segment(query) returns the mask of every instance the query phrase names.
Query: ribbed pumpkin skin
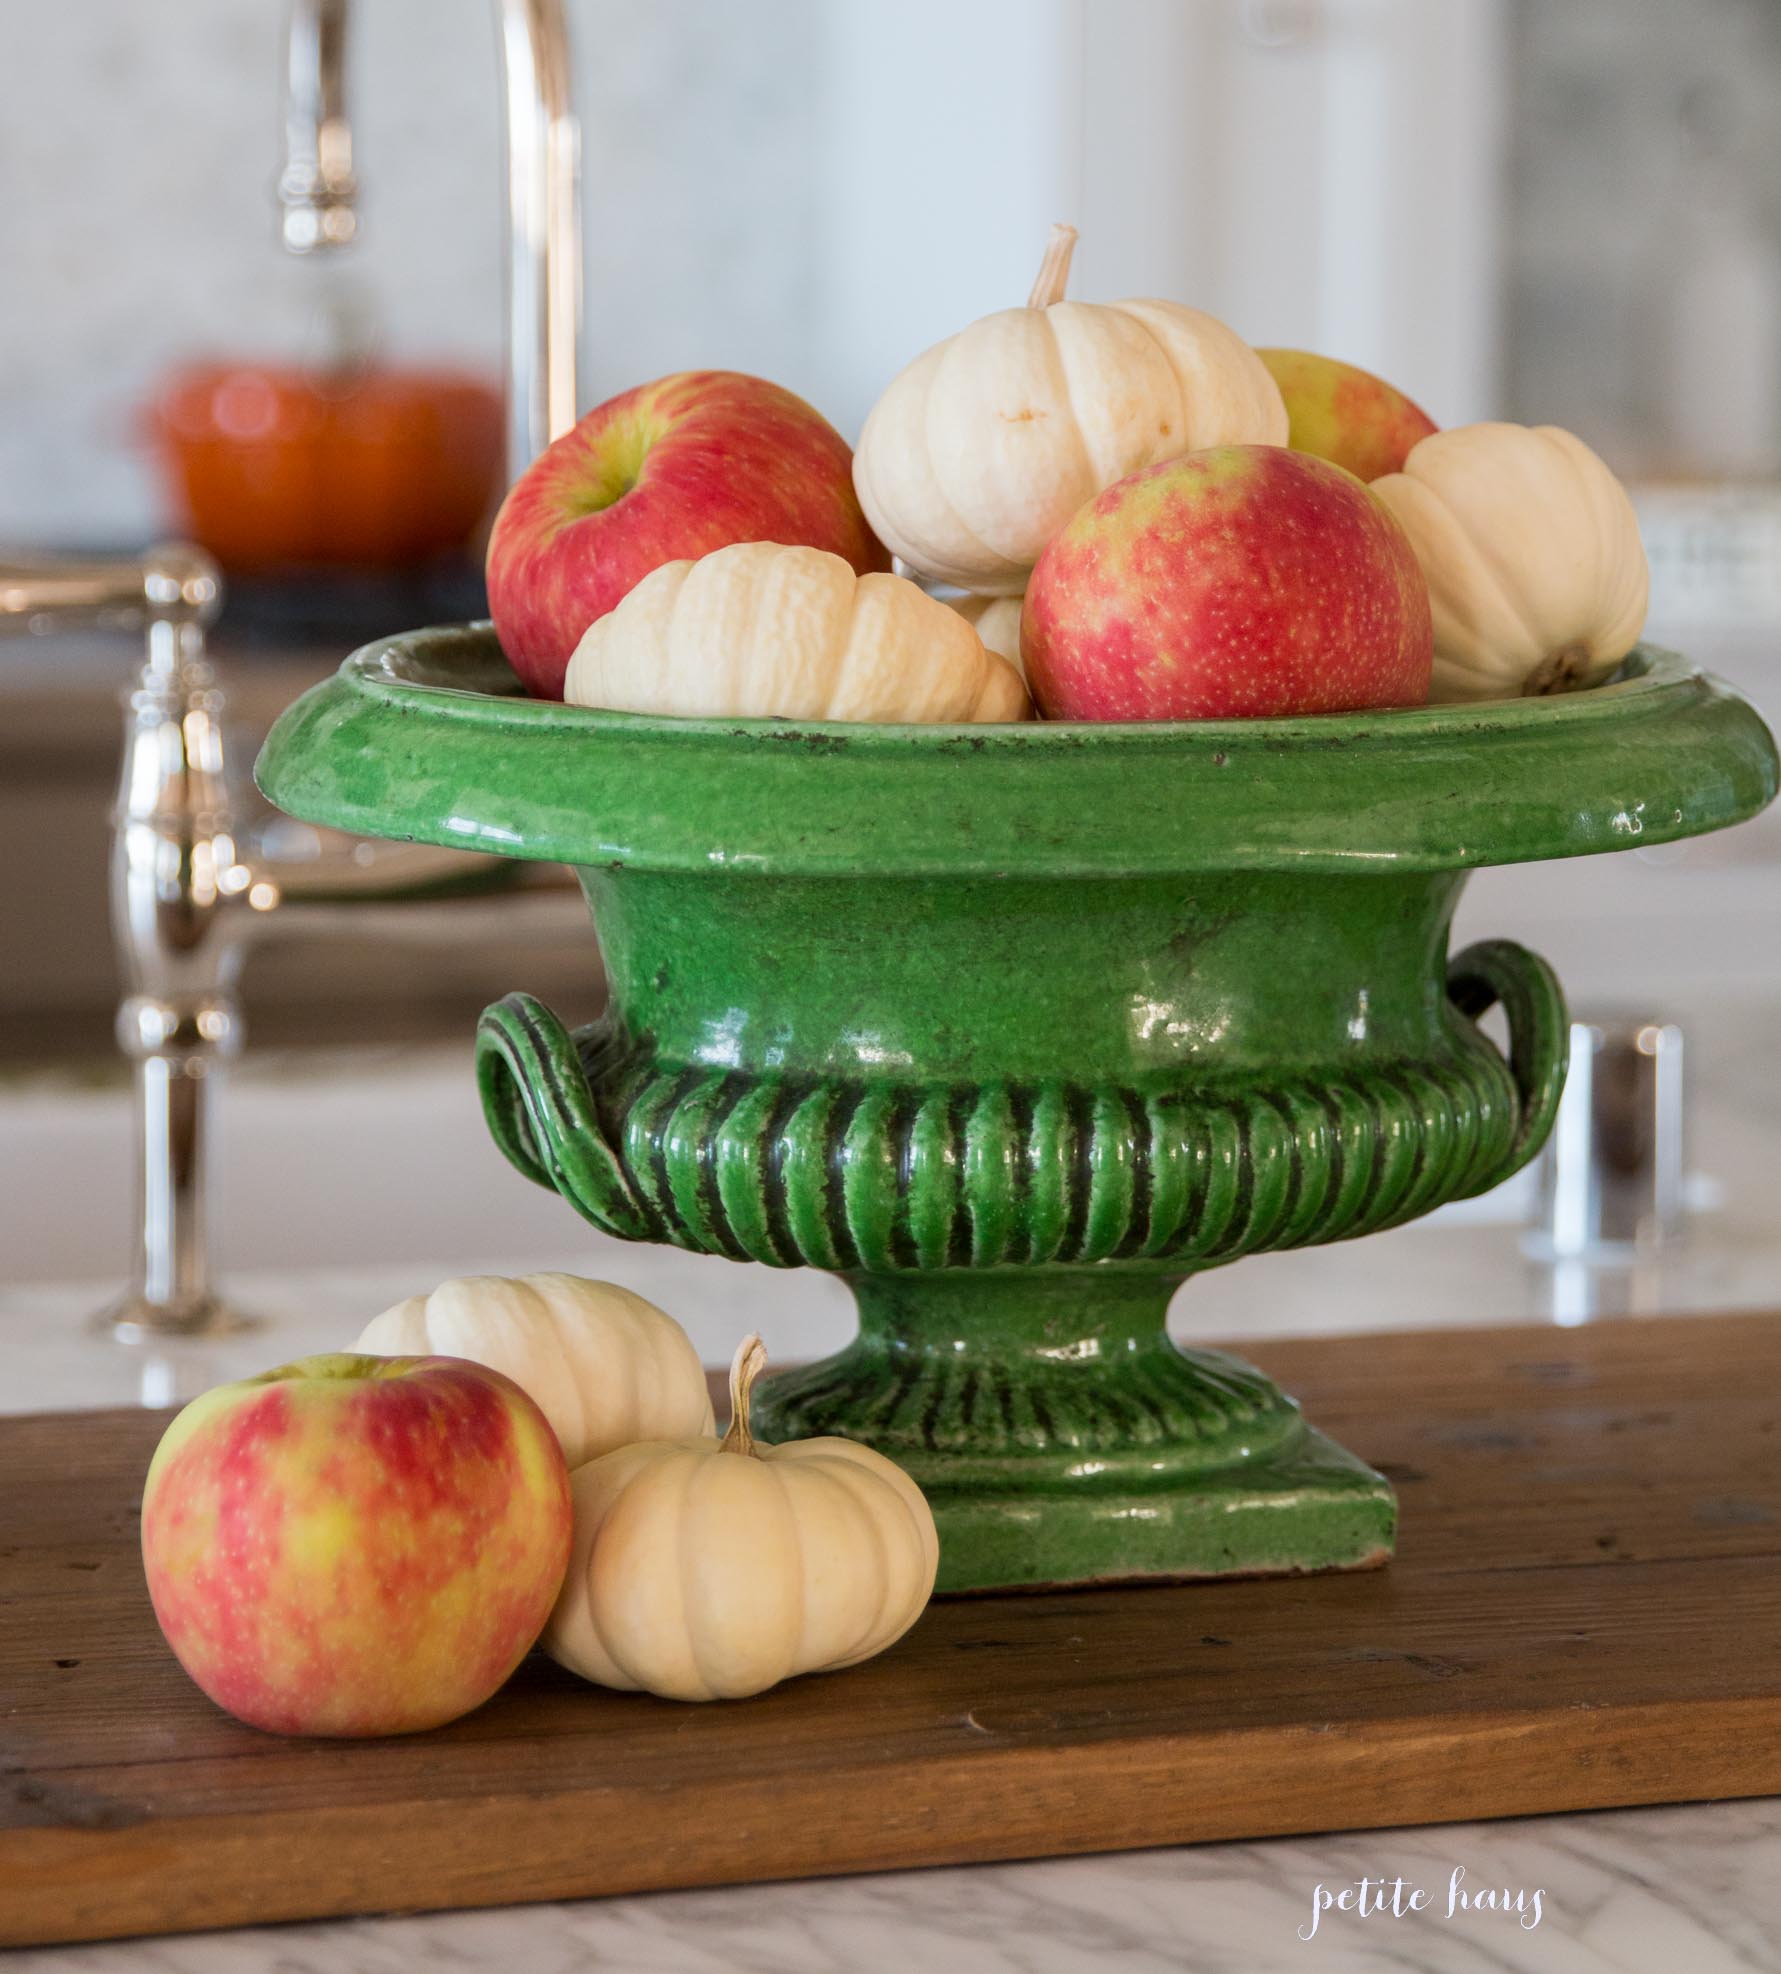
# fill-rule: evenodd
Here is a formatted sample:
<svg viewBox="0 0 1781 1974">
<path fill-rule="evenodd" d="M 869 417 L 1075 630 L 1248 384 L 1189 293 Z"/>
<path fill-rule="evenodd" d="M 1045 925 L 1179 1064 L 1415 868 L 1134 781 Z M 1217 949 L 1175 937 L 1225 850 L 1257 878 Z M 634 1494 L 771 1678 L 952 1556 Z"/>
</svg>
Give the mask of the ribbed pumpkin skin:
<svg viewBox="0 0 1781 1974">
<path fill-rule="evenodd" d="M 903 723 L 1010 722 L 1031 716 L 1019 671 L 985 648 L 969 622 L 905 578 L 881 572 L 858 576 L 843 559 L 820 550 L 761 542 L 729 546 L 697 560 L 671 562 L 646 577 L 611 613 L 591 625 L 570 661 L 563 694 L 569 703 L 649 714 Z"/>
<path fill-rule="evenodd" d="M 993 596 L 967 595 L 948 599 L 948 607 L 956 611 L 976 629 L 985 647 L 1018 667 L 1021 663 L 1019 643 L 1022 594 Z"/>
<path fill-rule="evenodd" d="M 563 1590 L 540 1642 L 553 1659 L 597 1684 L 689 1701 L 746 1697 L 794 1676 L 853 1665 L 886 1649 L 914 1623 L 932 1594 L 939 1547 L 931 1512 L 916 1485 L 889 1459 L 851 1440 L 819 1438 L 735 1453 L 713 1439 L 627 1447 L 571 1475 L 576 1532 Z"/>
<path fill-rule="evenodd" d="M 1185 452 L 1228 443 L 1286 444 L 1289 419 L 1278 388 L 1256 352 L 1215 318 L 1177 303 L 1139 298 L 1112 304 L 1061 302 L 996 312 L 923 353 L 892 381 L 867 420 L 854 460 L 855 489 L 875 534 L 919 575 L 979 593 L 1018 594 L 1044 546 L 1089 498 L 1137 469 Z"/>
<path fill-rule="evenodd" d="M 1583 441 L 1559 427 L 1486 422 L 1435 433 L 1412 448 L 1402 472 L 1375 479 L 1370 491 L 1388 506 L 1407 534 L 1429 584 L 1434 630 L 1433 702 L 1495 699 L 1573 689 L 1597 683 L 1636 645 L 1646 618 L 1649 576 L 1635 511 L 1617 477 Z"/>
<path fill-rule="evenodd" d="M 542 1273 L 519 1278 L 467 1277 L 444 1282 L 429 1295 L 412 1297 L 373 1318 L 353 1348 L 380 1356 L 445 1356 L 467 1359 L 505 1373 L 532 1398 L 555 1431 L 570 1469 L 636 1440 L 711 1432 L 714 1414 L 698 1354 L 680 1324 L 647 1300 L 620 1286 L 559 1273 Z"/>
</svg>

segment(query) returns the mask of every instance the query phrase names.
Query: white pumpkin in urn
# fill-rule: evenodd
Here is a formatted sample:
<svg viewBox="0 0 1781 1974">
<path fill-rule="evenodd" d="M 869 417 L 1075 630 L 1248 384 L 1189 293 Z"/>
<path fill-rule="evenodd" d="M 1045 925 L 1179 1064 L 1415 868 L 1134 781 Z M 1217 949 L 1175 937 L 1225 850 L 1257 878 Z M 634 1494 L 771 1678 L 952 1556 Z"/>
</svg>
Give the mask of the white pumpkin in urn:
<svg viewBox="0 0 1781 1974">
<path fill-rule="evenodd" d="M 731 1374 L 733 1418 L 727 1436 L 634 1445 L 607 1455 L 570 1475 L 575 1532 L 564 1586 L 540 1642 L 553 1659 L 596 1684 L 690 1701 L 745 1697 L 797 1675 L 851 1666 L 886 1649 L 916 1621 L 931 1595 L 939 1558 L 934 1519 L 920 1490 L 897 1466 L 866 1446 L 833 1437 L 768 1445 L 754 1440 L 749 1421 L 750 1389 L 766 1358 L 759 1338 L 750 1336 L 737 1351 Z"/>
<path fill-rule="evenodd" d="M 371 1320 L 353 1347 L 358 1352 L 383 1356 L 447 1356 L 467 1359 L 506 1374 L 533 1399 L 555 1431 L 570 1469 L 639 1439 L 691 1436 L 713 1431 L 714 1417 L 702 1364 L 687 1334 L 674 1319 L 639 1295 L 617 1285 L 559 1273 L 541 1273 L 519 1278 L 476 1276 L 448 1280 L 427 1295 L 410 1297 Z"/>
<path fill-rule="evenodd" d="M 1024 595 L 966 595 L 946 598 L 946 603 L 975 628 L 986 649 L 1005 659 L 1017 668 L 1023 667 L 1020 652 L 1020 622 Z"/>
<path fill-rule="evenodd" d="M 563 694 L 569 703 L 654 714 L 916 723 L 1017 721 L 1032 712 L 1020 673 L 985 647 L 970 624 L 915 583 L 887 572 L 858 576 L 843 558 L 815 548 L 746 542 L 656 568 L 586 632 L 570 661 Z"/>
<path fill-rule="evenodd" d="M 1058 227 L 1027 306 L 990 314 L 919 356 L 893 380 L 867 419 L 854 459 L 855 490 L 876 535 L 919 575 L 974 592 L 1018 595 L 1045 545 L 1088 499 L 1135 470 L 1185 452 L 1230 443 L 1286 444 L 1289 420 L 1280 391 L 1258 355 L 1228 327 L 1200 311 L 1166 300 L 1140 299 L 1100 305 L 1063 300 L 1075 229 Z"/>
<path fill-rule="evenodd" d="M 1434 433 L 1412 447 L 1402 471 L 1375 479 L 1370 488 L 1403 526 L 1429 584 L 1435 637 L 1431 700 L 1449 702 L 1551 693 L 1595 684 L 1615 667 L 1638 640 L 1647 615 L 1648 567 L 1633 506 L 1616 476 L 1587 445 L 1562 428 L 1485 422 Z"/>
</svg>

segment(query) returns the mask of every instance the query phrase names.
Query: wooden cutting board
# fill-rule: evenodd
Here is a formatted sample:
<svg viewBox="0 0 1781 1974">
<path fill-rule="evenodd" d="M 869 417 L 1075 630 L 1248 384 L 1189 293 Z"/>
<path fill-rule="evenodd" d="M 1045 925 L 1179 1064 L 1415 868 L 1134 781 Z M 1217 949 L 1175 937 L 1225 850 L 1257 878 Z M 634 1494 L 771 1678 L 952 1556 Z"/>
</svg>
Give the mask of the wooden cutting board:
<svg viewBox="0 0 1781 1974">
<path fill-rule="evenodd" d="M 1402 1491 L 1401 1555 L 1383 1573 L 942 1602 L 882 1660 L 738 1704 L 693 1708 L 597 1691 L 534 1659 L 487 1708 L 448 1729 L 408 1740 L 355 1744 L 275 1740 L 233 1723 L 190 1686 L 156 1634 L 135 1546 L 140 1481 L 164 1417 L 137 1412 L 0 1420 L 0 1944 L 74 1940 L 335 1915 L 479 1905 L 784 1877 L 1781 1791 L 1781 1317 L 1754 1315 L 1269 1344 L 1247 1350 L 1343 1442 L 1387 1469 Z"/>
</svg>

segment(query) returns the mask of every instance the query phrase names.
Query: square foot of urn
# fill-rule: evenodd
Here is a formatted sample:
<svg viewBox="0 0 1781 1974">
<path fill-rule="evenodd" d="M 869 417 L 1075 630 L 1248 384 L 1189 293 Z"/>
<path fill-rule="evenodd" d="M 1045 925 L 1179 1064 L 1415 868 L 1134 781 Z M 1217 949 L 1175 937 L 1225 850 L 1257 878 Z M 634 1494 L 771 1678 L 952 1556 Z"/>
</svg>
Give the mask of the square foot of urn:
<svg viewBox="0 0 1781 1974">
<path fill-rule="evenodd" d="M 1386 1479 L 1312 1426 L 1305 1426 L 1293 1439 L 1263 1455 L 1189 1476 L 1173 1476 L 1162 1487 L 1100 1492 L 1080 1484 L 1012 1493 L 930 1487 L 929 1496 L 941 1537 L 937 1595 L 1025 1591 L 1137 1581 L 1182 1581 L 1376 1568 L 1390 1561 L 1395 1541 L 1396 1499 Z"/>
</svg>

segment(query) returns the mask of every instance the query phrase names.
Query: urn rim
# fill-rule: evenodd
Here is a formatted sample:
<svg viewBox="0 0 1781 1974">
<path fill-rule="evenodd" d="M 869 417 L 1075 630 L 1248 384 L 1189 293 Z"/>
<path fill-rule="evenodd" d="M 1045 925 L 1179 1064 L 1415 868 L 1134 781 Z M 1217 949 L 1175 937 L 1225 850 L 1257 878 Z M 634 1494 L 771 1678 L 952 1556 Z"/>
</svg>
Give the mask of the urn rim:
<svg viewBox="0 0 1781 1974">
<path fill-rule="evenodd" d="M 901 725 L 646 716 L 526 698 L 487 623 L 420 629 L 371 642 L 280 716 L 255 770 L 267 798 L 299 818 L 371 834 L 594 867 L 808 876 L 1142 876 L 1195 871 L 1430 872 L 1645 847 L 1723 827 L 1757 813 L 1777 792 L 1776 746 L 1744 697 L 1675 653 L 1641 644 L 1607 684 L 1562 696 L 1275 719 L 1119 724 Z"/>
</svg>

